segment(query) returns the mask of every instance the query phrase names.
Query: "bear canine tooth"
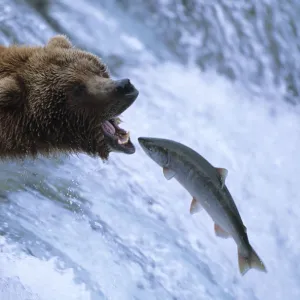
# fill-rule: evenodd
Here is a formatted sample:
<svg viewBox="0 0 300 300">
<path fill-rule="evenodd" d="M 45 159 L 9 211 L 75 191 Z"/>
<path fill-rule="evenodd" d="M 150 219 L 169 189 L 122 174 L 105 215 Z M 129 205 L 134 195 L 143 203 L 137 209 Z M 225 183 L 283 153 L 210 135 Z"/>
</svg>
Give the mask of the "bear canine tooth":
<svg viewBox="0 0 300 300">
<path fill-rule="evenodd" d="M 129 130 L 127 133 L 126 131 L 126 134 L 120 139 L 118 139 L 118 144 L 124 144 L 128 143 L 130 136 Z"/>
</svg>

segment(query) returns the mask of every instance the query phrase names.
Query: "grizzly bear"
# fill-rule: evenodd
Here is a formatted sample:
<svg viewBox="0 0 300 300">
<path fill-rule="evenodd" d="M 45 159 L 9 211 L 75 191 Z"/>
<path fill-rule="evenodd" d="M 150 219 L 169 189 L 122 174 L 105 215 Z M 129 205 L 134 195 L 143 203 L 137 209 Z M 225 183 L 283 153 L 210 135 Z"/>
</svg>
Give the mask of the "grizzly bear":
<svg viewBox="0 0 300 300">
<path fill-rule="evenodd" d="M 130 154 L 135 153 L 135 148 L 130 139 L 129 133 L 119 127 L 120 120 L 119 115 L 132 105 L 139 93 L 129 79 L 113 80 L 110 76 L 106 66 L 97 56 L 72 45 L 68 38 L 62 35 L 56 35 L 50 39 L 45 46 L 28 46 L 22 45 L 0 46 L 0 158 L 22 158 L 30 157 L 34 158 L 38 155 L 49 155 L 57 153 L 64 153 L 68 154 L 81 152 L 104 160 L 108 158 L 110 152 L 119 152 Z"/>
</svg>

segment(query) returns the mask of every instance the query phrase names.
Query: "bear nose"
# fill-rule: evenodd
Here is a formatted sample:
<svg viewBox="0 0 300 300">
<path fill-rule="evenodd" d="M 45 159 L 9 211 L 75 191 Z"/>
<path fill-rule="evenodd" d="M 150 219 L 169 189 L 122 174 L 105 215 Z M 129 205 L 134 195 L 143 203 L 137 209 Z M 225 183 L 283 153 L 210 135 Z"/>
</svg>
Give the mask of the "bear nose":
<svg viewBox="0 0 300 300">
<path fill-rule="evenodd" d="M 131 83 L 129 79 L 123 79 L 115 81 L 116 89 L 120 94 L 130 94 L 135 91 L 135 88 Z"/>
</svg>

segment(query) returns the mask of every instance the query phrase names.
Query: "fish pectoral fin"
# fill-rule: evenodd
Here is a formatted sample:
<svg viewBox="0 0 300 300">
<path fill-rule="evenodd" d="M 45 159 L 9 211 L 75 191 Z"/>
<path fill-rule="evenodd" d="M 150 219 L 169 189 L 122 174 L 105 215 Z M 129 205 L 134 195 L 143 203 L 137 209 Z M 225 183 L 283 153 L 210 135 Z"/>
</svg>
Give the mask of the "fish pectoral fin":
<svg viewBox="0 0 300 300">
<path fill-rule="evenodd" d="M 216 236 L 227 239 L 228 238 L 230 237 L 230 234 L 229 234 L 217 224 L 215 222 L 214 227 L 214 229 Z"/>
<path fill-rule="evenodd" d="M 226 180 L 228 174 L 228 170 L 224 168 L 216 168 L 216 170 L 220 178 L 221 184 L 221 188 L 223 188 L 225 184 L 225 180 Z"/>
<path fill-rule="evenodd" d="M 194 197 L 193 197 L 190 207 L 190 214 L 194 214 L 201 211 L 202 209 L 202 207 L 198 200 Z"/>
<path fill-rule="evenodd" d="M 173 170 L 166 167 L 163 167 L 163 171 L 164 177 L 168 180 L 172 179 L 176 174 L 175 175 L 175 171 L 173 171 Z"/>
</svg>

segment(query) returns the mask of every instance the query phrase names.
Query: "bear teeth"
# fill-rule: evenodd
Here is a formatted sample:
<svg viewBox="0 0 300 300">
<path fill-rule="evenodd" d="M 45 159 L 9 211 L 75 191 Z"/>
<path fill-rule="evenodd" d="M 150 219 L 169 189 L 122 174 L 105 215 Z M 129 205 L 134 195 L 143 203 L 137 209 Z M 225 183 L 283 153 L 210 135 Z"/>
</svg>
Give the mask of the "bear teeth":
<svg viewBox="0 0 300 300">
<path fill-rule="evenodd" d="M 122 122 L 120 118 L 118 117 L 117 116 L 114 120 L 114 121 L 116 124 L 117 125 L 121 124 Z"/>
<path fill-rule="evenodd" d="M 122 135 L 122 137 L 120 138 L 118 138 L 118 144 L 124 144 L 128 143 L 130 136 L 130 132 L 129 131 L 125 133 L 127 134 Z"/>
</svg>

